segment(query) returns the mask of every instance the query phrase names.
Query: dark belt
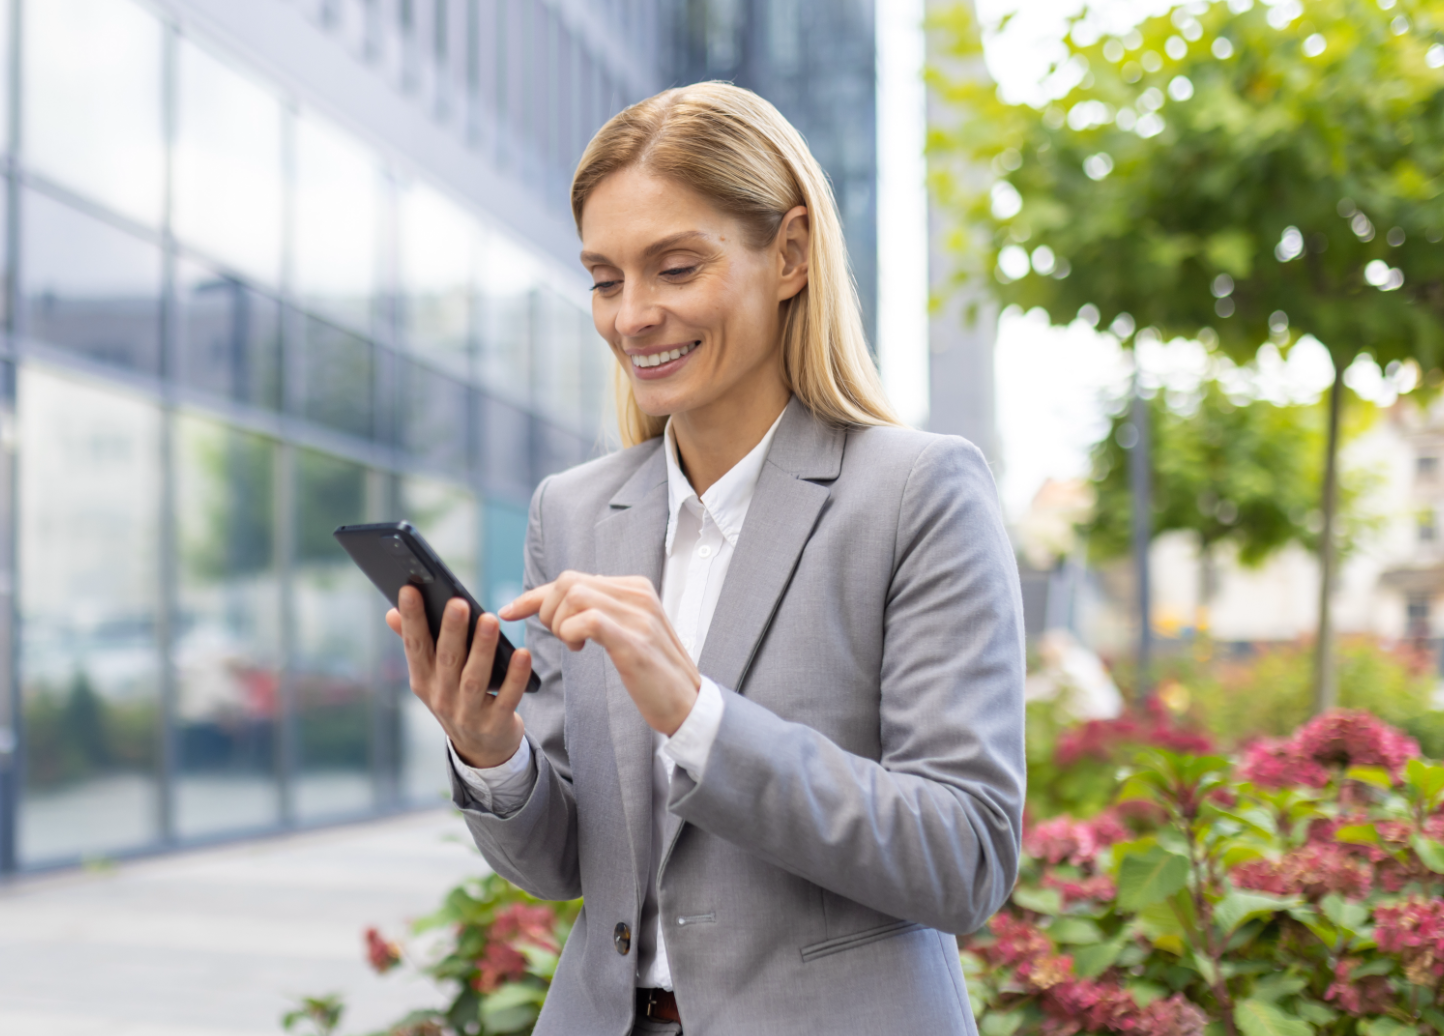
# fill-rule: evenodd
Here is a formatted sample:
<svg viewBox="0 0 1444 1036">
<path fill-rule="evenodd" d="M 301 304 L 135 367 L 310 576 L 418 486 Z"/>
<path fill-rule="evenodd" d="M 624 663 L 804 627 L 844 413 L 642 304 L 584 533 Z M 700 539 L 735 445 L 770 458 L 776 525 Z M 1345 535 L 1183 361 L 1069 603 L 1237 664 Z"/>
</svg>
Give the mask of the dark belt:
<svg viewBox="0 0 1444 1036">
<path fill-rule="evenodd" d="M 637 988 L 637 1015 L 642 1018 L 677 1023 L 682 1023 L 674 992 L 656 988 Z"/>
</svg>

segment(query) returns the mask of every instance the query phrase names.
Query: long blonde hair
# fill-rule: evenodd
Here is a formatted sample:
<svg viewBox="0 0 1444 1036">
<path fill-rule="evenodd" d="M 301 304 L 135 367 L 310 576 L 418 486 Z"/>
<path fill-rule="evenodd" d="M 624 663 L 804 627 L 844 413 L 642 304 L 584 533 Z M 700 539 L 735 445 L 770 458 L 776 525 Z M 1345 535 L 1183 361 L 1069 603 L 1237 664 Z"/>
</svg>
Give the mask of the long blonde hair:
<svg viewBox="0 0 1444 1036">
<path fill-rule="evenodd" d="M 636 165 L 689 187 L 744 224 L 751 248 L 762 248 L 774 240 L 784 215 L 798 204 L 807 207 L 810 220 L 808 284 L 785 304 L 782 337 L 783 374 L 792 392 L 819 418 L 841 425 L 898 424 L 866 345 L 856 287 L 851 277 L 841 223 L 829 182 L 798 131 L 768 102 L 752 92 L 724 82 L 707 82 L 661 92 L 618 113 L 597 132 L 584 152 L 572 181 L 571 202 L 579 233 L 586 201 L 600 182 L 616 171 Z M 617 408 L 622 444 L 630 446 L 661 435 L 667 418 L 645 414 L 636 403 L 627 374 L 617 366 Z"/>
</svg>

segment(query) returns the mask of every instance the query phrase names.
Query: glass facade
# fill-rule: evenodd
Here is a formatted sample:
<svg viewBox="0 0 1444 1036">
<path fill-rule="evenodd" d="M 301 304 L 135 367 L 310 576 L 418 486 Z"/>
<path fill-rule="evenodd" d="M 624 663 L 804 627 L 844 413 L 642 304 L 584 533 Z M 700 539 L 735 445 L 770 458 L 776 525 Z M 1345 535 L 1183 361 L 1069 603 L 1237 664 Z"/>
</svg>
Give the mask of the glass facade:
<svg viewBox="0 0 1444 1036">
<path fill-rule="evenodd" d="M 0 0 L 0 541 L 0 875 L 435 803 L 446 789 L 442 735 L 407 688 L 404 659 L 382 620 L 383 602 L 330 538 L 338 523 L 409 518 L 490 608 L 519 592 L 527 501 L 538 480 L 605 448 L 612 359 L 592 327 L 566 190 L 590 135 L 617 110 L 676 81 L 728 77 L 770 96 L 801 127 L 837 186 L 865 310 L 873 297 L 872 0 L 247 0 Z"/>
<path fill-rule="evenodd" d="M 1 257 L 11 289 L 0 294 L 0 591 L 12 604 L 0 612 L 0 871 L 38 868 L 432 803 L 446 790 L 442 736 L 406 688 L 404 660 L 382 620 L 383 601 L 330 537 L 339 523 L 411 519 L 489 607 L 519 591 L 527 496 L 540 478 L 598 452 L 612 360 L 591 325 L 581 273 L 517 233 L 477 198 L 452 192 L 353 114 L 249 68 L 226 43 L 137 0 L 0 0 Z M 595 127 L 645 88 L 614 44 L 631 25 L 636 46 L 656 49 L 657 4 L 609 0 L 586 15 L 607 40 L 588 40 L 575 18 L 529 0 L 410 3 L 310 0 L 288 5 L 444 133 L 566 215 L 565 177 Z"/>
</svg>

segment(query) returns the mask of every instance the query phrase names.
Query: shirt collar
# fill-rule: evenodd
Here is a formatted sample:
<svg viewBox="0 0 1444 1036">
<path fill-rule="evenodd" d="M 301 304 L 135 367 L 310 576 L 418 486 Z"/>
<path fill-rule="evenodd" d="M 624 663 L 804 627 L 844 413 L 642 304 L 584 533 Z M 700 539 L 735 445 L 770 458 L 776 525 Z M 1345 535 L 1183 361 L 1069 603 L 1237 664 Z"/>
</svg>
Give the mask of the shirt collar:
<svg viewBox="0 0 1444 1036">
<path fill-rule="evenodd" d="M 731 546 L 735 547 L 773 438 L 786 412 L 785 409 L 753 449 L 710 487 L 699 499 L 681 468 L 670 417 L 664 429 L 669 509 L 665 548 L 667 555 L 671 555 L 679 513 L 684 505 L 700 512 L 704 522 L 711 519 Z"/>
</svg>

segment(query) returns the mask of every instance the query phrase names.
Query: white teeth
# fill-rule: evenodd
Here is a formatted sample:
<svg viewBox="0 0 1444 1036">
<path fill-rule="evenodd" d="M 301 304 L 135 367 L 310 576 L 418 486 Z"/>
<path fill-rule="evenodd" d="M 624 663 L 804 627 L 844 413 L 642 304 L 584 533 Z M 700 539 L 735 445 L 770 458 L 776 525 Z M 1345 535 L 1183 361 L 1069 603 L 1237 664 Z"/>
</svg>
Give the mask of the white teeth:
<svg viewBox="0 0 1444 1036">
<path fill-rule="evenodd" d="M 653 354 L 633 354 L 631 358 L 634 366 L 640 368 L 653 367 L 676 360 L 688 354 L 700 343 L 695 341 L 682 346 L 665 352 Z"/>
</svg>

